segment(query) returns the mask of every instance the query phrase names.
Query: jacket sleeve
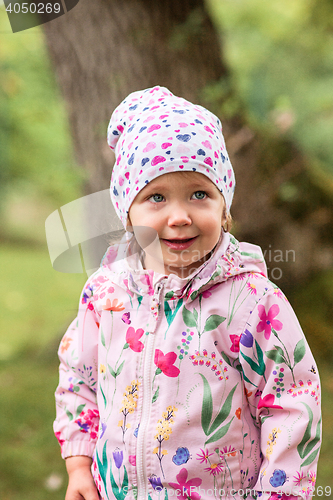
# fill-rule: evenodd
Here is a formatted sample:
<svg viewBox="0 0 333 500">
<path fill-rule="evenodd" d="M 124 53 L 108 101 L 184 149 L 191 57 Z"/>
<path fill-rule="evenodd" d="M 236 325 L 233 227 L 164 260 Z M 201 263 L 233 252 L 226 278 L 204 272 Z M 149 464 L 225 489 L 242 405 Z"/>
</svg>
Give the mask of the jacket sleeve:
<svg viewBox="0 0 333 500">
<path fill-rule="evenodd" d="M 69 327 L 61 342 L 58 353 L 60 359 L 59 382 L 55 395 L 56 401 L 56 419 L 54 423 L 54 431 L 60 445 L 63 458 L 78 455 L 93 456 L 99 428 L 99 415 L 96 396 L 98 364 L 98 335 L 99 317 L 94 308 L 94 287 L 88 281 L 81 296 L 78 316 Z"/>
<path fill-rule="evenodd" d="M 257 483 L 255 489 L 261 493 L 261 500 L 278 498 L 277 493 L 282 494 L 282 498 L 311 500 L 315 484 L 317 464 L 319 455 L 321 436 L 320 383 L 315 362 L 295 314 L 289 303 L 279 289 L 267 290 L 251 313 L 240 339 L 240 361 L 242 368 L 245 388 L 253 419 L 261 430 L 261 451 L 263 458 Z"/>
</svg>

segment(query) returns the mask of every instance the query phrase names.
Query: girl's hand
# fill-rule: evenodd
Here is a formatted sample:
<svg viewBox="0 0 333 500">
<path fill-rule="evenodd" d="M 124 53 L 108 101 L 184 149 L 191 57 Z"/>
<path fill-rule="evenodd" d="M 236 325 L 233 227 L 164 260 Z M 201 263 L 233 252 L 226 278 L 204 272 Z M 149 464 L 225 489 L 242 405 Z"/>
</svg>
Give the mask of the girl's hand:
<svg viewBox="0 0 333 500">
<path fill-rule="evenodd" d="M 69 478 L 69 481 L 67 490 L 65 500 L 99 500 L 100 498 L 91 471 L 92 458 L 85 456 L 74 456 L 66 458 L 66 466 Z"/>
</svg>

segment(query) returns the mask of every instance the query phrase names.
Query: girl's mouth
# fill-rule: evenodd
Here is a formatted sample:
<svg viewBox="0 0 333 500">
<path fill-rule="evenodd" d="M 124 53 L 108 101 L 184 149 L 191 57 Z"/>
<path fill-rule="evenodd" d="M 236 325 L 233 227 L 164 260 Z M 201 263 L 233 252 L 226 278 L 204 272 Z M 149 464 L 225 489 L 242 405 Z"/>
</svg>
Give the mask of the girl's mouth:
<svg viewBox="0 0 333 500">
<path fill-rule="evenodd" d="M 186 239 L 172 239 L 166 240 L 168 239 L 162 239 L 163 242 L 170 248 L 176 250 L 182 250 L 186 249 L 191 246 L 193 242 L 197 239 L 197 236 L 192 238 Z"/>
</svg>

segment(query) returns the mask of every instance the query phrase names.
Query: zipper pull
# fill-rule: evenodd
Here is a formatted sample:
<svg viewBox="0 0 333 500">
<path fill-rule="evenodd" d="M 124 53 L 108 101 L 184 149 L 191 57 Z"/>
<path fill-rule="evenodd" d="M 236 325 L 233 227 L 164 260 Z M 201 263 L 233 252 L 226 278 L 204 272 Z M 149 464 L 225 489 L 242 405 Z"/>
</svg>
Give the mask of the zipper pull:
<svg viewBox="0 0 333 500">
<path fill-rule="evenodd" d="M 156 295 L 159 295 L 162 288 L 163 288 L 164 284 L 165 279 L 164 281 L 164 279 L 162 280 L 157 284 L 156 291 Z"/>
<path fill-rule="evenodd" d="M 151 311 L 152 311 L 156 319 L 157 319 L 158 313 L 160 306 L 160 299 L 161 291 L 163 287 L 163 282 L 159 282 L 156 287 L 156 290 L 152 299 Z"/>
</svg>

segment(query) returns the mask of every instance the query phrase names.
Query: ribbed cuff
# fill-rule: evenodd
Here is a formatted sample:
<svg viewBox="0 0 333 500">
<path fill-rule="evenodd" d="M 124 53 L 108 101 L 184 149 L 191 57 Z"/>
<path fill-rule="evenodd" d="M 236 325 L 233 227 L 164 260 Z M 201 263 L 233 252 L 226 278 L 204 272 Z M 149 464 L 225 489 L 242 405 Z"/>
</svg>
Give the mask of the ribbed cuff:
<svg viewBox="0 0 333 500">
<path fill-rule="evenodd" d="M 62 446 L 61 455 L 64 459 L 71 456 L 87 456 L 92 458 L 95 450 L 96 442 L 88 440 L 76 440 L 74 441 L 65 441 Z"/>
</svg>

